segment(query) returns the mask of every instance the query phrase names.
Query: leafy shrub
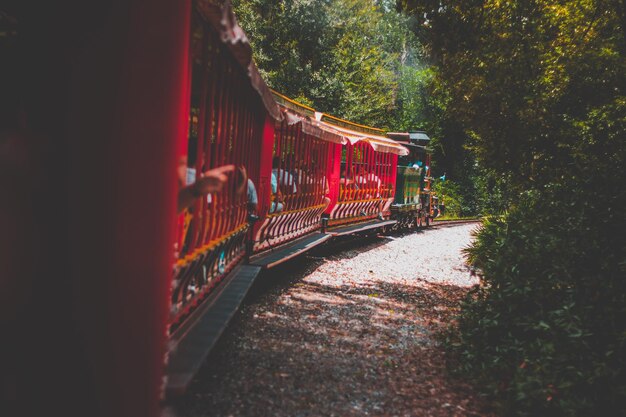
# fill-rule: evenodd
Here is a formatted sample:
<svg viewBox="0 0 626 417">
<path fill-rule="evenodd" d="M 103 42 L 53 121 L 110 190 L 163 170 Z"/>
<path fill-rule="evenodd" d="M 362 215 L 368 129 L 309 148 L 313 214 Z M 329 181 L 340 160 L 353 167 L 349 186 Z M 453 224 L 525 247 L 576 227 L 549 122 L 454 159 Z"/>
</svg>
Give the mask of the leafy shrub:
<svg viewBox="0 0 626 417">
<path fill-rule="evenodd" d="M 503 216 L 488 219 L 477 234 L 475 243 L 467 252 L 469 259 L 482 274 L 481 285 L 473 289 L 464 303 L 457 327 L 451 330 L 446 339 L 458 358 L 457 369 L 475 378 L 486 393 L 492 395 L 505 414 L 531 416 L 626 415 L 626 255 L 624 209 L 626 202 L 622 176 L 607 165 L 598 165 L 581 176 L 566 178 L 559 184 L 549 184 L 539 191 L 528 191 L 521 196 L 519 203 Z"/>
</svg>

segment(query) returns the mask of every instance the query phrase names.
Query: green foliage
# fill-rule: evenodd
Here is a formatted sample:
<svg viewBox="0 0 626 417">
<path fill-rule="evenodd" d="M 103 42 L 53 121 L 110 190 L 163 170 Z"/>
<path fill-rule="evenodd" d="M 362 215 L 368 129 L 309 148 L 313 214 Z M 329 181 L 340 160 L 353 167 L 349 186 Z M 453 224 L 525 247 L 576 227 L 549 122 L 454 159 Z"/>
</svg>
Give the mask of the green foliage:
<svg viewBox="0 0 626 417">
<path fill-rule="evenodd" d="M 431 67 L 422 69 L 406 68 L 401 83 L 399 99 L 403 104 L 403 111 L 398 113 L 397 125 L 407 130 L 415 128 L 425 130 L 431 138 L 432 164 L 432 169 L 437 177 L 446 174 L 446 178 L 453 181 L 459 185 L 459 192 L 458 196 L 463 214 L 471 216 L 489 212 L 498 204 L 489 204 L 495 195 L 485 187 L 479 186 L 482 176 L 477 167 L 474 157 L 466 145 L 468 136 L 463 130 L 463 126 L 447 110 L 450 98 L 440 82 L 436 68 Z M 416 114 L 421 115 L 419 122 L 410 122 Z"/>
<path fill-rule="evenodd" d="M 468 169 L 468 179 L 475 188 L 475 197 L 472 201 L 477 213 L 484 215 L 503 214 L 514 201 L 520 196 L 513 194 L 510 186 L 511 180 L 511 175 L 497 175 L 491 171 L 474 166 L 472 170 Z"/>
<path fill-rule="evenodd" d="M 445 217 L 458 218 L 466 215 L 467 210 L 464 210 L 459 185 L 450 180 L 443 181 L 441 180 L 433 180 L 432 189 L 439 198 L 439 204 L 445 204 Z"/>
</svg>

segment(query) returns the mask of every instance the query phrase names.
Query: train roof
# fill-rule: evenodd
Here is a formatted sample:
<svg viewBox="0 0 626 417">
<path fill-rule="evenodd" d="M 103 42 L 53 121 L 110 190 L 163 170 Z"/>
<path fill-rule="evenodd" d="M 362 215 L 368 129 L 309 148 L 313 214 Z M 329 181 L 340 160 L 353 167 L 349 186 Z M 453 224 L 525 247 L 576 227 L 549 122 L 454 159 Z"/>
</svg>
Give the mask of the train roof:
<svg viewBox="0 0 626 417">
<path fill-rule="evenodd" d="M 406 147 L 414 149 L 418 152 L 428 152 L 429 150 L 426 145 L 430 142 L 430 138 L 425 131 L 411 131 L 409 132 L 388 132 L 387 137 L 401 144 Z"/>
<path fill-rule="evenodd" d="M 312 108 L 297 102 L 273 90 L 272 91 L 275 99 L 283 109 L 288 124 L 301 123 L 303 132 L 331 142 L 343 144 L 349 143 L 354 144 L 360 141 L 368 142 L 376 151 L 401 155 L 409 155 L 408 149 L 390 138 L 385 137 L 385 130 L 355 123 L 325 113 L 319 112 Z"/>
<path fill-rule="evenodd" d="M 425 131 L 411 131 L 407 132 L 388 132 L 387 135 L 390 138 L 395 140 L 399 142 L 408 143 L 430 142 L 430 138 Z"/>
</svg>

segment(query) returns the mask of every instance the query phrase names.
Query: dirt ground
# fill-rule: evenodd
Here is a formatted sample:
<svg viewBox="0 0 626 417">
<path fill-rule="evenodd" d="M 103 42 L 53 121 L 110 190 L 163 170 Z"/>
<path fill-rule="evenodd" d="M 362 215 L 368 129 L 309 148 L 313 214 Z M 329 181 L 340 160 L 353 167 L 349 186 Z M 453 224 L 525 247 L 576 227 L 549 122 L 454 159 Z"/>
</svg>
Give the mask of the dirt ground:
<svg viewBox="0 0 626 417">
<path fill-rule="evenodd" d="M 401 236 L 351 239 L 322 248 L 265 273 L 196 378 L 188 393 L 172 409 L 180 417 L 229 416 L 491 416 L 484 402 L 465 384 L 449 376 L 446 371 L 443 352 L 433 334 L 450 322 L 461 298 L 470 286 L 478 282 L 465 265 L 461 250 L 469 244 L 475 223 L 450 227 L 440 227 Z"/>
</svg>

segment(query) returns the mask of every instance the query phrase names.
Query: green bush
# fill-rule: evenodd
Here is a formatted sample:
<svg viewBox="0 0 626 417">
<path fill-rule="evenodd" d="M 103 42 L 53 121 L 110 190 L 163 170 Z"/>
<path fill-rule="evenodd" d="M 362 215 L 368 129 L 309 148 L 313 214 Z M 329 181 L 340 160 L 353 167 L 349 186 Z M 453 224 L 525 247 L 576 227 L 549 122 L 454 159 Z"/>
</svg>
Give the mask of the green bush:
<svg viewBox="0 0 626 417">
<path fill-rule="evenodd" d="M 540 191 L 529 191 L 520 196 L 519 203 L 503 216 L 489 218 L 477 234 L 475 243 L 467 252 L 470 262 L 481 272 L 481 285 L 473 289 L 465 301 L 456 327 L 447 336 L 447 342 L 455 353 L 457 369 L 475 379 L 506 415 L 541 416 L 626 415 L 626 255 L 624 209 L 625 205 L 623 176 L 605 165 L 587 171 L 585 176 L 565 178 L 560 184 L 550 184 Z"/>
</svg>

